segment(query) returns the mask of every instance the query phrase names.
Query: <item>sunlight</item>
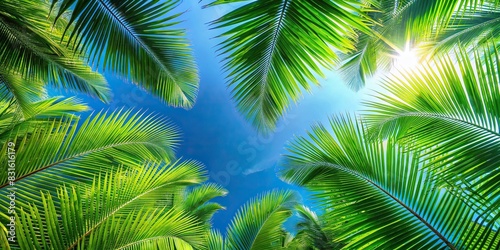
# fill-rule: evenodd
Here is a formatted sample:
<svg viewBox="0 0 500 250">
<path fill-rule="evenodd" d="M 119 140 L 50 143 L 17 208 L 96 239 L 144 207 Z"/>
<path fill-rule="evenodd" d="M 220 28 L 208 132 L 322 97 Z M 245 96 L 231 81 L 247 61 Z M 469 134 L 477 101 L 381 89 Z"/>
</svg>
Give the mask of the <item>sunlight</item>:
<svg viewBox="0 0 500 250">
<path fill-rule="evenodd" d="M 409 48 L 409 46 L 406 46 L 405 50 L 400 52 L 395 61 L 395 68 L 399 69 L 403 69 L 406 70 L 411 69 L 415 67 L 419 64 L 419 59 L 417 55 L 416 50 Z"/>
</svg>

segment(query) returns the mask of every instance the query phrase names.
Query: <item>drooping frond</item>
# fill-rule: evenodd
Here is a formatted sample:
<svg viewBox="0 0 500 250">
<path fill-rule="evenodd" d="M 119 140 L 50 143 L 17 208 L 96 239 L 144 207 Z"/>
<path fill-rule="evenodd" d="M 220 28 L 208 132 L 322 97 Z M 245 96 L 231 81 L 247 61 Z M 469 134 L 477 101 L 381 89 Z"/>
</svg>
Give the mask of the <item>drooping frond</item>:
<svg viewBox="0 0 500 250">
<path fill-rule="evenodd" d="M 109 90 L 104 77 L 93 71 L 75 51 L 67 48 L 58 42 L 62 36 L 61 30 L 51 26 L 48 20 L 49 10 L 48 4 L 43 2 L 34 3 L 28 0 L 5 0 L 0 3 L 0 42 L 0 60 L 3 72 L 11 72 L 15 74 L 20 74 L 29 81 L 38 81 L 55 86 L 82 92 L 99 98 L 105 101 L 109 98 Z"/>
<path fill-rule="evenodd" d="M 369 19 L 361 10 L 364 6 L 357 1 L 332 1 L 328 0 L 306 1 L 285 0 L 273 1 L 262 0 L 254 1 L 233 0 L 235 1 L 217 0 L 207 6 L 233 3 L 239 7 L 211 23 L 213 27 L 220 30 L 220 36 L 223 40 L 220 44 L 220 50 L 225 57 L 225 67 L 229 72 L 229 86 L 232 90 L 232 94 L 239 110 L 256 127 L 262 130 L 273 129 L 278 121 L 284 114 L 292 101 L 297 101 L 304 89 L 309 91 L 311 83 L 318 84 L 316 76 L 323 76 L 322 68 L 331 68 L 338 61 L 337 52 L 346 52 L 354 50 L 354 40 L 357 36 L 356 31 L 370 32 L 367 26 Z"/>
<path fill-rule="evenodd" d="M 436 160 L 427 166 L 437 172 L 444 183 L 450 183 L 478 194 L 483 198 L 482 204 L 488 204 L 497 211 L 500 206 L 500 173 L 497 168 L 500 164 L 500 137 L 499 130 L 500 108 L 500 63 L 498 51 L 487 50 L 483 53 L 477 52 L 471 57 L 463 49 L 456 52 L 457 59 L 446 56 L 440 57 L 411 71 L 395 73 L 384 82 L 385 91 L 376 96 L 374 101 L 369 101 L 366 118 L 373 131 L 383 137 L 396 136 L 403 140 L 410 138 L 416 139 L 415 148 L 419 148 L 429 157 Z"/>
<path fill-rule="evenodd" d="M 58 19 L 68 10 L 71 10 L 70 17 L 66 32 L 70 36 L 67 42 L 69 47 L 90 55 L 90 62 L 101 65 L 102 68 L 116 72 L 159 97 L 169 105 L 189 108 L 193 106 L 196 98 L 198 86 L 198 74 L 194 59 L 183 29 L 177 27 L 179 14 L 174 12 L 179 0 L 152 1 L 134 0 L 101 0 L 97 1 L 77 0 L 53 0 L 52 3 Z"/>
<path fill-rule="evenodd" d="M 193 187 L 192 189 L 187 192 L 181 202 L 181 206 L 183 210 L 191 212 L 194 216 L 198 218 L 202 221 L 209 222 L 214 213 L 221 209 L 225 208 L 221 205 L 214 202 L 209 201 L 215 198 L 225 196 L 228 191 L 221 186 L 217 184 L 211 183 Z"/>
<path fill-rule="evenodd" d="M 302 137 L 296 139 L 289 149 L 290 153 L 287 157 L 281 175 L 285 181 L 307 187 L 316 192 L 315 196 L 325 209 L 325 220 L 329 229 L 336 233 L 336 239 L 347 244 L 345 248 L 352 249 L 369 248 L 386 249 L 405 248 L 410 249 L 416 247 L 426 249 L 442 248 L 461 249 L 467 241 L 479 242 L 478 246 L 493 236 L 487 247 L 494 248 L 500 244 L 500 240 L 492 225 L 488 225 L 488 229 L 478 233 L 471 224 L 487 217 L 477 218 L 478 214 L 453 193 L 445 189 L 436 188 L 436 183 L 433 178 L 434 173 L 425 168 L 428 162 L 422 159 L 417 152 L 396 144 L 393 140 L 382 141 L 370 139 L 361 121 L 351 118 L 337 118 L 332 120 L 328 129 L 320 125 L 314 127 L 308 138 Z"/>
<path fill-rule="evenodd" d="M 272 249 L 280 249 L 282 245 L 282 224 L 293 214 L 293 208 L 298 202 L 296 193 L 288 191 L 273 191 L 264 194 L 250 201 L 241 208 L 236 214 L 227 230 L 226 244 L 226 248 L 232 250 L 249 249 L 247 250 Z"/>
</svg>

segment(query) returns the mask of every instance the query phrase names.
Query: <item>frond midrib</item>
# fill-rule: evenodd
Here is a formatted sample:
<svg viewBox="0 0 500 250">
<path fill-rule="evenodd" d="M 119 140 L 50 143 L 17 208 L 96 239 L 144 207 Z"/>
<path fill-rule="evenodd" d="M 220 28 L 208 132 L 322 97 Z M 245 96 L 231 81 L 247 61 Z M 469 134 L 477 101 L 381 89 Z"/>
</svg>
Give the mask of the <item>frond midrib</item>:
<svg viewBox="0 0 500 250">
<path fill-rule="evenodd" d="M 387 191 L 382 187 L 373 181 L 366 177 L 347 168 L 341 165 L 335 164 L 328 162 L 316 162 L 313 164 L 308 165 L 311 166 L 326 166 L 340 170 L 354 176 L 367 182 L 388 196 L 393 200 L 400 205 L 414 216 L 420 221 L 428 228 L 440 239 L 449 247 L 453 250 L 456 250 L 456 247 L 443 235 L 428 222 L 417 213 L 413 209 L 409 207 L 402 201 Z"/>
<path fill-rule="evenodd" d="M 268 75 L 271 68 L 273 59 L 277 44 L 283 25 L 283 20 L 286 16 L 287 12 L 286 13 L 289 3 L 293 0 L 285 0 L 279 12 L 279 18 L 274 30 L 272 39 L 270 44 L 268 48 L 268 51 L 265 63 L 263 67 L 263 72 L 261 82 L 261 86 L 259 96 L 259 106 L 263 108 L 264 97 L 265 97 L 268 84 Z M 264 112 L 260 111 L 262 121 L 266 120 Z"/>
<path fill-rule="evenodd" d="M 171 71 L 167 68 L 158 56 L 157 54 L 152 51 L 150 47 L 145 44 L 129 27 L 120 17 L 115 14 L 103 0 L 98 0 L 98 1 L 103 8 L 104 9 L 119 23 L 123 30 L 125 30 L 140 46 L 140 47 L 144 49 L 148 55 L 150 55 L 153 59 L 160 67 L 163 71 L 167 73 L 168 77 L 173 80 L 175 84 L 173 85 L 178 86 L 177 81 L 177 80 L 173 75 Z"/>
<path fill-rule="evenodd" d="M 374 124 L 374 125 L 378 126 L 382 126 L 391 121 L 406 117 L 419 117 L 417 116 L 423 117 L 421 116 L 432 118 L 440 119 L 446 121 L 466 124 L 472 126 L 472 127 L 480 129 L 494 135 L 499 138 L 500 138 L 500 133 L 486 127 L 473 123 L 469 121 L 456 118 L 451 116 L 452 115 L 443 114 L 428 112 L 402 112 L 404 113 L 399 113 L 396 115 L 392 116 Z"/>
<path fill-rule="evenodd" d="M 138 144 L 145 144 L 150 145 L 155 147 L 159 147 L 151 142 L 147 142 L 135 141 L 133 142 L 117 143 L 108 145 L 90 150 L 85 151 L 68 157 L 62 159 L 45 166 L 27 174 L 20 177 L 15 180 L 14 181 L 14 182 L 18 182 L 20 180 L 24 179 L 42 171 L 60 164 L 67 161 L 83 156 L 101 151 L 115 147 L 127 145 Z M 10 184 L 8 182 L 0 186 L 0 189 L 4 188 Z"/>
<path fill-rule="evenodd" d="M 72 249 L 77 246 L 79 242 L 83 240 L 87 236 L 91 233 L 104 222 L 113 215 L 126 206 L 130 204 L 134 201 L 140 198 L 149 193 L 159 189 L 166 186 L 174 184 L 178 182 L 183 182 L 181 181 L 172 181 L 147 190 L 146 191 L 135 196 L 131 199 L 125 202 L 112 211 L 110 212 L 105 216 L 91 228 L 84 234 L 76 240 L 66 249 L 68 250 Z"/>
</svg>

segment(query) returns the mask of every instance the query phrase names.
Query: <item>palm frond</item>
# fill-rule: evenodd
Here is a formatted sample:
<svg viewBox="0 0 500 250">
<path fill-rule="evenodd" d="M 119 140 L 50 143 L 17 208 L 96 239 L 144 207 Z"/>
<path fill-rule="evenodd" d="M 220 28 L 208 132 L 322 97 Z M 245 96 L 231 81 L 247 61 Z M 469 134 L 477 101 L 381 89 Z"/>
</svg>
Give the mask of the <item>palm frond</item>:
<svg viewBox="0 0 500 250">
<path fill-rule="evenodd" d="M 10 247 L 8 236 L 8 232 L 7 229 L 3 224 L 1 225 L 0 226 L 0 245 L 1 249 L 8 250 L 12 249 Z"/>
<path fill-rule="evenodd" d="M 193 187 L 185 193 L 184 197 L 181 202 L 181 206 L 183 210 L 191 212 L 194 216 L 198 218 L 202 221 L 209 222 L 214 214 L 219 210 L 226 209 L 221 205 L 214 202 L 209 201 L 217 197 L 221 197 L 227 195 L 227 190 L 221 186 L 217 184 L 212 183 L 208 183 Z"/>
<path fill-rule="evenodd" d="M 448 25 L 433 39 L 436 41 L 430 44 L 430 51 L 427 53 L 432 56 L 438 53 L 449 52 L 456 48 L 458 44 L 465 47 L 469 46 L 476 47 L 480 47 L 484 45 L 488 46 L 493 42 L 498 43 L 498 37 L 500 33 L 500 18 L 498 18 L 500 13 L 497 5 L 485 3 L 484 5 L 478 6 L 471 10 L 468 9 L 460 13 L 455 14 L 452 22 Z"/>
<path fill-rule="evenodd" d="M 434 60 L 412 71 L 395 73 L 385 80 L 384 93 L 380 93 L 373 101 L 368 102 L 366 119 L 373 132 L 383 137 L 395 136 L 405 141 L 410 138 L 417 139 L 414 148 L 418 148 L 435 161 L 426 166 L 437 172 L 442 180 L 453 184 L 460 183 L 459 185 L 484 198 L 483 204 L 491 204 L 486 206 L 500 207 L 500 173 L 498 169 L 500 162 L 500 136 L 499 131 L 500 105 L 500 96 L 499 53 L 493 49 L 493 53 L 488 49 L 483 53 L 476 51 L 472 57 L 462 49 L 456 51 L 457 61 L 448 56 L 438 57 Z"/>
<path fill-rule="evenodd" d="M 21 210 L 18 221 L 20 228 L 18 233 L 19 245 L 22 249 L 80 249 L 84 247 L 90 249 L 135 249 L 158 244 L 160 246 L 172 241 L 174 245 L 179 244 L 183 245 L 188 244 L 196 248 L 204 244 L 205 238 L 202 224 L 193 217 L 179 210 L 149 205 L 159 198 L 158 194 L 163 194 L 165 199 L 165 190 L 180 186 L 199 183 L 205 179 L 199 167 L 186 162 L 169 166 L 161 166 L 153 165 L 133 170 L 120 170 L 107 172 L 95 178 L 91 186 L 74 186 L 70 188 L 64 187 L 58 189 L 57 203 L 51 195 L 42 191 L 41 200 L 43 204 L 42 209 L 35 204 Z"/>
<path fill-rule="evenodd" d="M 13 100 L 23 114 L 29 116 L 33 111 L 31 107 L 31 103 L 37 101 L 46 97 L 46 91 L 44 87 L 44 83 L 40 81 L 32 80 L 23 78 L 20 74 L 18 74 L 11 72 L 6 72 L 0 69 L 0 100 Z"/>
<path fill-rule="evenodd" d="M 235 250 L 244 249 L 254 250 L 263 249 L 280 249 L 282 245 L 282 224 L 293 214 L 293 208 L 298 202 L 296 193 L 288 191 L 271 191 L 251 200 L 238 211 L 227 230 L 226 245 L 227 249 Z"/>
<path fill-rule="evenodd" d="M 83 53 L 89 53 L 91 63 L 100 64 L 102 68 L 116 72 L 159 97 L 169 105 L 189 108 L 193 106 L 196 98 L 198 86 L 198 74 L 194 59 L 183 29 L 177 27 L 181 13 L 173 13 L 179 1 L 175 0 L 153 1 L 129 0 L 125 1 L 111 0 L 90 1 L 82 0 L 53 0 L 52 4 L 57 20 L 69 9 L 71 9 L 69 21 L 66 32 L 70 34 L 67 42 L 70 48 L 78 50 Z"/>
<path fill-rule="evenodd" d="M 427 161 L 423 160 L 418 153 L 396 143 L 390 139 L 386 141 L 371 140 L 361 121 L 350 117 L 340 117 L 332 119 L 328 129 L 320 125 L 314 127 L 308 138 L 298 137 L 291 146 L 281 175 L 285 181 L 303 186 L 316 192 L 315 196 L 325 209 L 325 220 L 329 229 L 338 234 L 336 239 L 347 244 L 345 248 L 358 249 L 367 247 L 381 249 L 412 248 L 416 247 L 425 249 L 442 248 L 461 249 L 466 241 L 473 240 L 481 242 L 493 236 L 493 246 L 500 244 L 500 239 L 493 230 L 477 233 L 471 223 L 478 220 L 476 212 L 460 199 L 446 189 L 436 188 L 436 183 L 433 179 L 433 172 L 425 168 Z M 488 229 L 494 228 L 491 224 Z"/>
<path fill-rule="evenodd" d="M 225 38 L 220 44 L 220 51 L 225 57 L 225 69 L 229 71 L 229 86 L 232 90 L 232 94 L 239 110 L 257 128 L 262 130 L 273 129 L 279 118 L 283 116 L 292 101 L 298 101 L 304 89 L 310 91 L 310 83 L 319 84 L 315 75 L 323 76 L 322 68 L 330 68 L 338 62 L 337 52 L 348 52 L 354 50 L 354 40 L 357 36 L 356 31 L 370 32 L 367 25 L 370 20 L 360 9 L 365 8 L 357 1 L 292 1 L 288 0 L 272 1 L 259 0 L 255 1 L 246 1 L 236 0 L 232 1 L 218 0 L 206 5 L 211 6 L 223 4 L 239 3 L 239 7 L 211 23 L 214 28 L 221 30 L 220 37 Z"/>
<path fill-rule="evenodd" d="M 357 47 L 356 51 L 344 55 L 340 64 L 339 72 L 347 85 L 352 89 L 356 91 L 364 87 L 368 79 L 376 74 L 380 70 L 384 70 L 389 68 L 391 60 L 390 55 L 390 48 L 378 38 L 367 34 L 360 34 L 356 46 Z"/>
<path fill-rule="evenodd" d="M 117 111 L 110 114 L 102 113 L 90 116 L 77 127 L 78 117 L 71 117 L 64 121 L 56 120 L 50 123 L 45 123 L 30 133 L 18 134 L 18 131 L 12 131 L 9 142 L 15 142 L 16 159 L 15 180 L 10 179 L 7 171 L 9 158 L 6 153 L 0 157 L 0 161 L 4 164 L 0 177 L 0 193 L 7 195 L 7 188 L 10 183 L 14 182 L 22 202 L 39 203 L 38 196 L 33 190 L 47 190 L 55 192 L 54 183 L 74 183 L 78 182 L 89 183 L 95 175 L 102 171 L 121 164 L 132 167 L 145 161 L 158 162 L 165 161 L 169 162 L 174 159 L 173 148 L 176 144 L 178 139 L 177 130 L 170 124 L 159 118 L 129 111 Z M 8 200 L 5 195 L 0 201 L 0 208 L 5 209 L 8 205 Z M 1 147 L 7 152 L 8 143 Z"/>
<path fill-rule="evenodd" d="M 210 230 L 208 236 L 208 245 L 207 250 L 225 250 L 226 248 L 225 249 L 224 239 L 222 235 L 219 231 L 215 230 Z"/>
<path fill-rule="evenodd" d="M 343 245 L 342 243 L 334 242 L 333 234 L 327 231 L 326 224 L 324 218 L 320 218 L 316 213 L 309 208 L 303 205 L 295 207 L 295 211 L 297 212 L 300 219 L 296 225 L 297 233 L 295 237 L 296 239 L 300 239 L 302 244 L 309 247 L 313 247 L 317 249 L 340 249 Z"/>
<path fill-rule="evenodd" d="M 311 245 L 309 243 L 309 238 L 308 240 L 306 236 L 305 238 L 305 234 L 299 234 L 295 235 L 295 236 L 288 232 L 289 233 L 285 233 L 283 241 L 283 249 L 290 250 L 309 250 L 311 249 Z"/>
<path fill-rule="evenodd" d="M 53 85 L 53 86 L 82 92 L 99 98 L 105 102 L 109 96 L 109 89 L 103 76 L 95 72 L 84 62 L 83 58 L 76 56 L 74 51 L 63 46 L 57 41 L 63 36 L 60 30 L 51 26 L 47 19 L 49 15 L 49 5 L 43 2 L 34 4 L 32 1 L 26 0 L 15 1 L 8 0 L 0 2 L 0 41 L 0 60 L 2 64 L 2 71 L 18 73 L 28 80 L 32 79 Z"/>
<path fill-rule="evenodd" d="M 26 106 L 24 114 L 22 111 L 23 108 L 19 108 L 18 99 L 9 99 L 0 101 L 0 143 L 4 144 L 11 140 L 12 131 L 16 131 L 18 138 L 34 132 L 39 127 L 47 126 L 49 127 L 56 121 L 64 123 L 72 122 L 68 119 L 72 117 L 76 118 L 74 113 L 88 110 L 88 107 L 75 98 L 70 98 L 64 99 L 57 97 L 51 98 L 29 103 L 25 103 Z M 10 95 L 10 92 L 5 94 Z"/>
</svg>

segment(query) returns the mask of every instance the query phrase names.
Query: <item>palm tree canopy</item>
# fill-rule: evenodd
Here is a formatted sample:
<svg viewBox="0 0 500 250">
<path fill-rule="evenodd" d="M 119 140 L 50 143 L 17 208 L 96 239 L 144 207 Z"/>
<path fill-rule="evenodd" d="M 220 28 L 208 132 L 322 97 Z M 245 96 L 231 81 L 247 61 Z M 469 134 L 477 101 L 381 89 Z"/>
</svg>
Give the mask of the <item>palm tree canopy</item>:
<svg viewBox="0 0 500 250">
<path fill-rule="evenodd" d="M 2 0 L 0 6 L 0 146 L 3 153 L 15 150 L 15 177 L 9 167 L 13 160 L 9 154 L 0 154 L 0 249 L 135 249 L 240 250 L 283 249 L 306 250 L 331 249 L 500 249 L 500 105 L 499 0 L 211 0 L 205 7 L 232 4 L 235 8 L 209 24 L 218 31 L 219 47 L 231 92 L 239 111 L 261 132 L 271 132 L 291 106 L 324 77 L 326 70 L 339 69 L 353 91 L 362 88 L 369 78 L 381 70 L 392 70 L 382 80 L 382 91 L 366 102 L 363 116 L 340 116 L 331 119 L 328 126 L 315 125 L 306 136 L 296 138 L 289 147 L 279 174 L 283 181 L 313 190 L 313 199 L 324 210 L 317 213 L 299 203 L 299 195 L 291 191 L 271 191 L 256 197 L 240 207 L 224 235 L 212 228 L 212 215 L 225 207 L 212 200 L 226 195 L 228 191 L 220 185 L 205 182 L 208 178 L 201 163 L 177 159 L 174 153 L 179 141 L 179 130 L 163 117 L 130 110 L 100 111 L 82 119 L 78 116 L 91 109 L 76 98 L 48 97 L 46 86 L 72 90 L 108 101 L 111 93 L 102 72 L 114 73 L 157 96 L 166 104 L 190 109 L 196 101 L 199 80 L 197 66 L 180 19 L 179 0 Z M 9 187 L 15 184 L 16 242 L 9 245 L 6 224 L 13 219 Z M 407 69 L 394 67 L 395 59 L 408 51 L 418 53 L 420 65 Z M 285 223 L 295 212 L 298 217 L 295 234 L 286 230 Z"/>
</svg>

